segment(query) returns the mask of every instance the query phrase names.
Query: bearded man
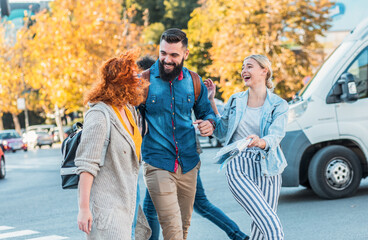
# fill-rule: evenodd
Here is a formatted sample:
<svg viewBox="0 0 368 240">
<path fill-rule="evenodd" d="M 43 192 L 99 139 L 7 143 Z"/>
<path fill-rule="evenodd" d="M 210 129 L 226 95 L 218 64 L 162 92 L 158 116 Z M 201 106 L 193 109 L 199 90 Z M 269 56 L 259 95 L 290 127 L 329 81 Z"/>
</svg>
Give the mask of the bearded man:
<svg viewBox="0 0 368 240">
<path fill-rule="evenodd" d="M 164 240 L 182 240 L 187 238 L 196 190 L 197 174 L 200 167 L 200 159 L 196 149 L 196 142 L 195 131 L 191 116 L 192 109 L 197 119 L 203 119 L 196 121 L 202 136 L 209 136 L 213 133 L 215 116 L 208 99 L 207 87 L 200 80 L 201 90 L 196 100 L 192 76 L 187 68 L 183 67 L 184 61 L 188 58 L 189 52 L 188 47 L 188 40 L 185 33 L 178 29 L 169 29 L 161 35 L 159 58 L 150 69 L 150 84 L 146 102 L 145 117 L 149 129 L 143 139 L 142 150 L 142 155 L 144 162 L 144 177 L 148 190 L 158 214 L 159 221 L 163 231 Z"/>
</svg>

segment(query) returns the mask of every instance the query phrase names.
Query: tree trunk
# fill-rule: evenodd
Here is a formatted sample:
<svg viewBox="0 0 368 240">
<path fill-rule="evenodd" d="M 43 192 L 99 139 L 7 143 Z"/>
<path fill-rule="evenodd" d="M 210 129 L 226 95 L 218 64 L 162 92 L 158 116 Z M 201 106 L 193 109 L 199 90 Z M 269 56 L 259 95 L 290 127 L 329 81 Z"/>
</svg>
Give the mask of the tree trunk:
<svg viewBox="0 0 368 240">
<path fill-rule="evenodd" d="M 0 130 L 4 130 L 3 119 L 2 118 L 3 114 L 4 113 L 0 112 Z"/>
<path fill-rule="evenodd" d="M 21 127 L 19 121 L 18 115 L 13 113 L 12 112 L 13 123 L 14 121 L 15 130 L 21 135 L 22 135 L 21 131 Z"/>
<path fill-rule="evenodd" d="M 55 119 L 59 132 L 59 137 L 61 142 L 63 142 L 64 138 L 64 133 L 62 123 L 60 111 L 59 107 L 56 104 L 55 106 Z"/>
</svg>

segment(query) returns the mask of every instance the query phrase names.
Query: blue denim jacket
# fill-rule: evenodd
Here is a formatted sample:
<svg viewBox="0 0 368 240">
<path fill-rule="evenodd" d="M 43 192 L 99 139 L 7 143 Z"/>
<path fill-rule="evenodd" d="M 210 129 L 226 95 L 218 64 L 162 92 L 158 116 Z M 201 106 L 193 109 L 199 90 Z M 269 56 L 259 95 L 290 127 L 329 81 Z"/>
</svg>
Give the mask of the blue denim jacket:
<svg viewBox="0 0 368 240">
<path fill-rule="evenodd" d="M 148 133 L 143 137 L 142 150 L 142 157 L 145 162 L 155 167 L 173 172 L 176 158 L 185 173 L 193 169 L 199 163 L 199 156 L 196 150 L 196 143 L 195 130 L 192 124 L 191 112 L 193 108 L 196 118 L 205 120 L 216 118 L 208 99 L 207 89 L 201 80 L 201 92 L 196 102 L 195 101 L 194 89 L 191 75 L 187 69 L 183 67 L 183 80 L 176 79 L 171 83 L 161 80 L 159 74 L 158 60 L 150 69 L 150 83 L 149 90 L 146 102 L 146 119 L 148 126 Z M 176 153 L 176 146 L 178 150 Z"/>
<path fill-rule="evenodd" d="M 287 122 L 288 105 L 287 102 L 275 94 L 268 90 L 267 91 L 267 96 L 262 109 L 260 125 L 260 137 L 266 141 L 267 145 L 267 150 L 260 150 L 260 161 L 262 174 L 266 176 L 272 176 L 281 174 L 287 165 L 286 160 L 279 145 L 282 139 L 285 135 L 285 129 Z M 226 138 L 225 145 L 229 144 L 235 131 L 236 131 L 247 105 L 248 97 L 248 91 L 233 94 L 228 101 L 224 109 L 223 115 L 216 120 L 216 127 L 214 134 L 219 138 Z"/>
</svg>

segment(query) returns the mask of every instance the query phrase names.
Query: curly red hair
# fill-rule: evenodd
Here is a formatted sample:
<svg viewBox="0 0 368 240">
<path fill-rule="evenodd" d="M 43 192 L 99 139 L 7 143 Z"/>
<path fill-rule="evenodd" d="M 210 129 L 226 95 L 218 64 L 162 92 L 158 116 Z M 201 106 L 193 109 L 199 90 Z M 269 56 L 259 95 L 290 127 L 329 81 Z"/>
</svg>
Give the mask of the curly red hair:
<svg viewBox="0 0 368 240">
<path fill-rule="evenodd" d="M 139 52 L 138 50 L 129 50 L 120 55 L 119 57 L 115 57 L 108 60 L 103 64 L 100 71 L 101 75 L 100 80 L 94 85 L 90 91 L 88 91 L 85 97 L 84 103 L 90 102 L 93 103 L 101 101 L 107 104 L 117 106 L 115 107 L 120 108 L 128 103 L 137 106 L 144 100 L 144 89 L 150 84 L 145 80 L 137 76 L 139 70 L 136 62 Z"/>
</svg>

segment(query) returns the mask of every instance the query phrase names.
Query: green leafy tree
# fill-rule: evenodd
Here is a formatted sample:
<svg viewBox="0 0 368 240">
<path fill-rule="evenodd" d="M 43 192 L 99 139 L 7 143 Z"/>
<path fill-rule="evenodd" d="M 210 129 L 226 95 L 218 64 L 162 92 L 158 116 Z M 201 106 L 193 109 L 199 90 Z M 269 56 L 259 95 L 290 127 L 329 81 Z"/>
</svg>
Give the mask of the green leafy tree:
<svg viewBox="0 0 368 240">
<path fill-rule="evenodd" d="M 153 1 L 135 0 L 125 0 L 123 3 L 123 8 L 135 8 L 136 14 L 133 20 L 137 24 L 145 26 L 145 39 L 146 43 L 153 43 L 158 44 L 160 36 L 165 29 L 172 28 L 186 29 L 191 13 L 195 8 L 199 6 L 198 0 L 157 0 Z"/>
<path fill-rule="evenodd" d="M 190 19 L 190 14 L 199 4 L 197 0 L 156 0 L 152 1 L 136 0 L 124 0 L 122 6 L 127 9 L 130 8 L 134 8 L 137 12 L 133 22 L 143 25 L 146 16 L 148 17 L 147 21 L 150 23 L 161 23 L 167 28 L 171 28 L 173 27 L 183 29 L 187 29 L 187 24 Z"/>
</svg>

